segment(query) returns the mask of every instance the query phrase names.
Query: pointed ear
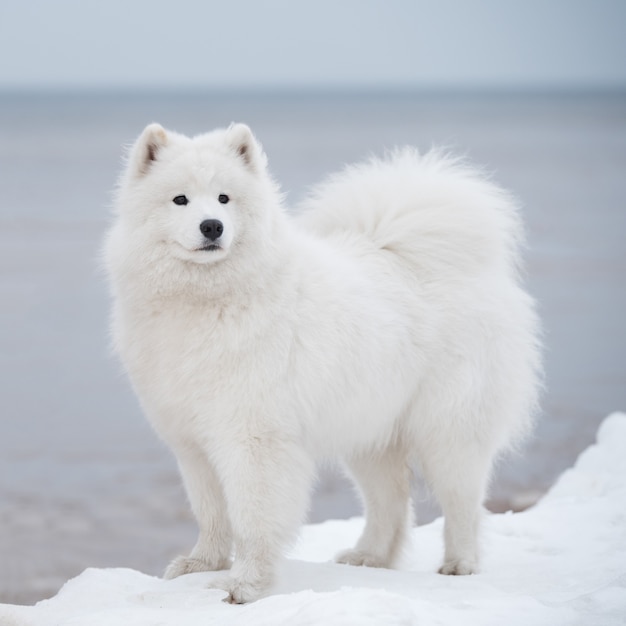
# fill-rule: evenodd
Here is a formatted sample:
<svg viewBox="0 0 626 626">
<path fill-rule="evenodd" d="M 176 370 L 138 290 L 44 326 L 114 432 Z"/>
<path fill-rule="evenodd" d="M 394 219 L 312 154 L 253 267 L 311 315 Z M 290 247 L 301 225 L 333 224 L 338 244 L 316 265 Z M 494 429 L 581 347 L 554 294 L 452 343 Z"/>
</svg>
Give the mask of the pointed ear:
<svg viewBox="0 0 626 626">
<path fill-rule="evenodd" d="M 136 176 L 141 176 L 147 173 L 152 163 L 158 160 L 161 149 L 168 144 L 169 138 L 165 129 L 156 122 L 147 126 L 135 143 L 131 150 L 129 157 L 129 167 Z"/>
<path fill-rule="evenodd" d="M 240 123 L 232 123 L 226 131 L 226 139 L 227 143 L 240 159 L 251 169 L 258 172 L 262 170 L 266 164 L 266 158 L 260 145 L 247 125 Z"/>
</svg>

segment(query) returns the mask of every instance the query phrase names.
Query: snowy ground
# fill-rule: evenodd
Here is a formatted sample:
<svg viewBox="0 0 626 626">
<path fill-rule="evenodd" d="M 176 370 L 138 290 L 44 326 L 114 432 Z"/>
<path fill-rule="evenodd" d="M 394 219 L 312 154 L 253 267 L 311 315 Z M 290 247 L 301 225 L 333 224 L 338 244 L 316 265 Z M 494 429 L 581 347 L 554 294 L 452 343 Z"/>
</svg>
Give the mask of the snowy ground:
<svg viewBox="0 0 626 626">
<path fill-rule="evenodd" d="M 414 529 L 412 545 L 400 570 L 358 568 L 330 563 L 333 553 L 355 541 L 363 524 L 361 519 L 334 521 L 304 527 L 299 545 L 283 565 L 278 582 L 269 597 L 245 606 L 231 606 L 221 601 L 225 593 L 205 588 L 214 573 L 192 574 L 169 582 L 128 569 L 90 569 L 67 583 L 55 597 L 32 606 L 0 605 L 1 626 L 117 626 L 242 624 L 255 625 L 424 625 L 571 625 L 608 626 L 626 624 L 626 413 L 607 417 L 598 431 L 597 444 L 588 448 L 537 505 L 524 513 L 490 515 L 485 522 L 483 572 L 470 577 L 445 577 L 434 573 L 442 554 L 442 520 Z"/>
</svg>

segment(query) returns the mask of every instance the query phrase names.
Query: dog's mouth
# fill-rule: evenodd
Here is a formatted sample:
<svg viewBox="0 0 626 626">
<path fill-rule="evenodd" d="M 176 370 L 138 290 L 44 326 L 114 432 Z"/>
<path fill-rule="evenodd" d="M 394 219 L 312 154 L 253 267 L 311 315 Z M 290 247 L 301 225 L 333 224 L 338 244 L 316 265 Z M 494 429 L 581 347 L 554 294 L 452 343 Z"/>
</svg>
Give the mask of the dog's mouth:
<svg viewBox="0 0 626 626">
<path fill-rule="evenodd" d="M 228 248 L 218 243 L 208 241 L 197 247 L 188 247 L 179 242 L 174 240 L 174 244 L 173 255 L 183 261 L 198 264 L 205 264 L 214 263 L 224 258 L 228 252 Z"/>
</svg>

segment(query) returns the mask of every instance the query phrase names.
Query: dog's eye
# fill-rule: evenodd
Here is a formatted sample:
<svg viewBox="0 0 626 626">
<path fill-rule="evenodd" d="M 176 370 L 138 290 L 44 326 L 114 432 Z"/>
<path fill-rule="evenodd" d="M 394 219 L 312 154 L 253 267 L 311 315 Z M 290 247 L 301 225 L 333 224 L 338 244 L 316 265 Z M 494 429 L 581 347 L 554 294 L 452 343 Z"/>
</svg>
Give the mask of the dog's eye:
<svg viewBox="0 0 626 626">
<path fill-rule="evenodd" d="M 184 195 L 179 195 L 173 198 L 173 202 L 177 205 L 187 205 L 189 201 L 187 197 Z"/>
<path fill-rule="evenodd" d="M 218 201 L 223 204 L 224 204 L 228 203 L 230 199 L 228 195 L 224 194 L 220 194 L 218 197 Z"/>
</svg>

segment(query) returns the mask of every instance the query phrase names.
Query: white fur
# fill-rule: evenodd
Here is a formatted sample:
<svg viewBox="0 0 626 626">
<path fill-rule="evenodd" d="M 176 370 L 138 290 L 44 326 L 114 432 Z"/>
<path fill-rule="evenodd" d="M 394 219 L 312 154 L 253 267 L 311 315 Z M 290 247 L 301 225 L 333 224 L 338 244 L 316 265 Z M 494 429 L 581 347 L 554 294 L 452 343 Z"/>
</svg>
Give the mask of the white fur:
<svg viewBox="0 0 626 626">
<path fill-rule="evenodd" d="M 306 515 L 316 460 L 343 459 L 362 491 L 368 523 L 357 546 L 337 557 L 343 563 L 389 567 L 400 552 L 411 520 L 409 483 L 412 466 L 418 465 L 444 510 L 446 548 L 442 574 L 470 574 L 478 568 L 477 536 L 482 504 L 495 456 L 527 433 L 536 401 L 540 366 L 536 320 L 531 299 L 518 285 L 517 268 L 521 229 L 514 203 L 506 193 L 463 164 L 434 151 L 423 156 L 409 148 L 349 169 L 319 187 L 293 219 L 284 212 L 278 190 L 266 171 L 265 155 L 247 127 L 241 124 L 190 139 L 151 124 L 134 145 L 118 192 L 115 221 L 106 240 L 105 257 L 114 295 L 113 338 L 149 420 L 175 453 L 201 533 L 189 557 L 176 558 L 165 574 L 171 577 L 190 572 L 228 568 L 235 549 L 231 574 L 219 582 L 234 603 L 255 600 L 269 589 L 276 564 Z M 203 219 L 220 219 L 224 225 L 220 251 L 197 250 L 204 240 L 198 226 Z M 182 193 L 190 198 L 188 206 L 176 206 L 171 199 Z M 218 194 L 229 194 L 229 204 L 219 204 Z"/>
</svg>

